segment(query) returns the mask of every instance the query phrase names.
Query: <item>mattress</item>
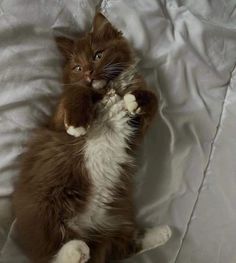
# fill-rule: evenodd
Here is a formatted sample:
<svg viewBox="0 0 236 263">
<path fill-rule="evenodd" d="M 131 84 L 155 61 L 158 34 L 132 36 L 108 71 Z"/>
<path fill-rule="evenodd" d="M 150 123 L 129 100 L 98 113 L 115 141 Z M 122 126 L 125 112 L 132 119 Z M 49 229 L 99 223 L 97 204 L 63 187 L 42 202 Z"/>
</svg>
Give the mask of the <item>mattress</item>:
<svg viewBox="0 0 236 263">
<path fill-rule="evenodd" d="M 235 244 L 236 240 L 236 164 L 235 160 L 236 152 L 236 72 L 235 68 L 236 56 L 236 0 L 100 0 L 0 0 L 0 168 L 0 263 L 24 263 L 28 262 L 14 241 L 14 219 L 11 213 L 11 195 L 19 170 L 18 158 L 24 149 L 24 144 L 34 128 L 40 126 L 51 114 L 62 88 L 60 83 L 61 69 L 61 58 L 53 40 L 53 36 L 59 34 L 70 36 L 89 30 L 96 7 L 100 6 L 103 13 L 129 39 L 140 59 L 139 67 L 152 89 L 158 91 L 160 103 L 159 113 L 143 144 L 139 154 L 139 167 L 135 180 L 136 184 L 135 199 L 138 223 L 147 227 L 169 223 L 173 230 L 173 237 L 166 245 L 125 260 L 128 263 L 232 263 L 236 262 Z"/>
</svg>

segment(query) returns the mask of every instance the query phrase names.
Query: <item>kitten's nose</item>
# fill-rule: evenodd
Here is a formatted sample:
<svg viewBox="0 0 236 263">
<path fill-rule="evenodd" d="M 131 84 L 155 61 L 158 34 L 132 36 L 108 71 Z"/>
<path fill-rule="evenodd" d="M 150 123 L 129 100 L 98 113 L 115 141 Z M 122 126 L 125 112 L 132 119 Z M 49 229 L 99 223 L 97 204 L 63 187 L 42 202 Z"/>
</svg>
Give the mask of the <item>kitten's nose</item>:
<svg viewBox="0 0 236 263">
<path fill-rule="evenodd" d="M 88 70 L 83 73 L 87 76 L 88 76 L 92 74 L 93 70 Z"/>
<path fill-rule="evenodd" d="M 90 82 L 91 82 L 91 75 L 93 71 L 92 70 L 88 70 L 84 72 L 85 79 Z"/>
</svg>

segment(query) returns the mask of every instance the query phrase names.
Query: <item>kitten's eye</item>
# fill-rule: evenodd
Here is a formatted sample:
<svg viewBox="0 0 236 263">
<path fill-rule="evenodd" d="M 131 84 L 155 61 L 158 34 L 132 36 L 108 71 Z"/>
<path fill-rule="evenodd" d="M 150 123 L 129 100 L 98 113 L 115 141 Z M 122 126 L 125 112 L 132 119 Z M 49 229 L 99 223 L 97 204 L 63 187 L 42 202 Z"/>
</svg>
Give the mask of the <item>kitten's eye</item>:
<svg viewBox="0 0 236 263">
<path fill-rule="evenodd" d="M 94 57 L 95 62 L 96 61 L 101 59 L 103 55 L 103 52 L 102 51 L 98 51 L 98 53 L 97 51 Z"/>
<path fill-rule="evenodd" d="M 82 69 L 83 68 L 79 65 L 77 65 L 73 67 L 73 70 L 76 71 L 81 71 Z"/>
</svg>

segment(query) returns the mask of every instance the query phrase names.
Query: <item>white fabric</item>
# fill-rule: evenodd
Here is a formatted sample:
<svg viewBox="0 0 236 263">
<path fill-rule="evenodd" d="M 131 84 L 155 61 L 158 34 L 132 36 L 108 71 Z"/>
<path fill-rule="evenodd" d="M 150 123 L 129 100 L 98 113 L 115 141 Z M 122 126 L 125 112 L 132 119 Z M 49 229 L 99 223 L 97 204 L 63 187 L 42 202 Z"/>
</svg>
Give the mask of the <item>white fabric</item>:
<svg viewBox="0 0 236 263">
<path fill-rule="evenodd" d="M 126 262 L 197 263 L 236 263 L 236 254 L 234 246 L 236 239 L 236 207 L 235 203 L 236 167 L 235 161 L 236 151 L 236 109 L 236 74 L 234 70 L 236 59 L 236 0 L 185 0 L 103 0 L 101 4 L 103 13 L 128 37 L 141 59 L 140 68 L 150 85 L 160 93 L 160 113 L 146 139 L 140 155 L 140 166 L 137 178 L 136 204 L 138 220 L 146 226 L 170 224 L 174 231 L 173 237 L 167 245 L 126 260 Z M 60 70 L 59 56 L 52 39 L 52 32 L 71 34 L 89 29 L 97 1 L 75 0 L 1 0 L 0 5 L 0 77 L 1 81 L 0 96 L 0 148 L 0 194 L 3 198 L 11 193 L 13 178 L 17 177 L 18 167 L 17 158 L 23 149 L 23 144 L 32 127 L 39 125 L 50 113 L 61 88 L 59 84 Z M 9 238 L 0 261 L 6 263 L 20 262 Z M 6 232 L 5 224 L 2 223 L 1 240 L 4 240 Z M 2 211 L 9 211 L 3 207 Z"/>
</svg>

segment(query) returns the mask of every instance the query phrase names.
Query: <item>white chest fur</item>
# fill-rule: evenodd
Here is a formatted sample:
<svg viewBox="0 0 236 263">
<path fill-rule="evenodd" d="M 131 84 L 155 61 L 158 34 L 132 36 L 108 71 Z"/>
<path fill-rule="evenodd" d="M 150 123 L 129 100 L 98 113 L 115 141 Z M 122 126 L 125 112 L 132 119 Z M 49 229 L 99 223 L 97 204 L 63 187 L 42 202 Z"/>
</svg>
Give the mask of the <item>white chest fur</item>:
<svg viewBox="0 0 236 263">
<path fill-rule="evenodd" d="M 132 129 L 128 124 L 129 117 L 125 108 L 124 101 L 117 94 L 110 97 L 105 97 L 104 99 L 98 107 L 98 117 L 95 123 L 92 125 L 87 134 L 86 144 L 84 149 L 85 163 L 93 184 L 92 193 L 89 204 L 85 213 L 81 215 L 79 215 L 71 221 L 71 226 L 76 224 L 79 227 L 85 229 L 96 228 L 109 228 L 114 227 L 114 220 L 107 215 L 107 205 L 113 201 L 114 199 L 113 191 L 115 186 L 120 183 L 120 177 L 122 169 L 121 165 L 128 162 L 132 162 L 132 158 L 127 153 L 127 141 L 133 133 Z"/>
</svg>

